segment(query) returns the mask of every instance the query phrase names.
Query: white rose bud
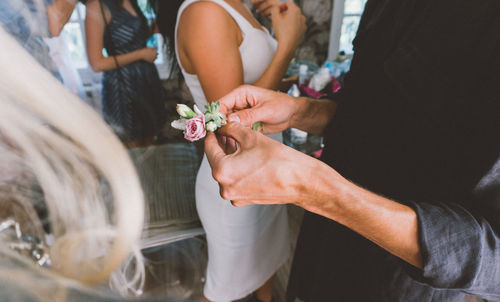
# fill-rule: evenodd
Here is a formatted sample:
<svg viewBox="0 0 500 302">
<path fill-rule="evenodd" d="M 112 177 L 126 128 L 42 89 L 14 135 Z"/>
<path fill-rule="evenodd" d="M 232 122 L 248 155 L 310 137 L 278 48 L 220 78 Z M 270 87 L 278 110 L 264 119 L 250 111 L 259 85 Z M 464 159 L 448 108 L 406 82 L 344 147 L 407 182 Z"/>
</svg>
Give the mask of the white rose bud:
<svg viewBox="0 0 500 302">
<path fill-rule="evenodd" d="M 184 118 L 189 119 L 197 115 L 196 114 L 191 108 L 190 109 L 187 105 L 183 104 L 177 104 L 176 109 L 179 115 Z"/>
<path fill-rule="evenodd" d="M 186 120 L 182 118 L 178 120 L 176 120 L 171 122 L 171 126 L 176 129 L 181 130 L 185 130 L 186 128 Z"/>
<path fill-rule="evenodd" d="M 206 124 L 206 130 L 211 132 L 215 132 L 217 129 L 218 128 L 215 122 L 211 121 Z"/>
</svg>

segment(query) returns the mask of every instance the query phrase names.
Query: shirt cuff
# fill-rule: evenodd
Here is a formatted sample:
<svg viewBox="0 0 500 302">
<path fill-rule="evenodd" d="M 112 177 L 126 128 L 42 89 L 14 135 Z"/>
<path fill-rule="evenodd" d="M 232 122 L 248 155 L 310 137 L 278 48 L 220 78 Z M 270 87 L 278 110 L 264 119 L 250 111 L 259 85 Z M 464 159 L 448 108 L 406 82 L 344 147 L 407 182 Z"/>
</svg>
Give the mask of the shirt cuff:
<svg viewBox="0 0 500 302">
<path fill-rule="evenodd" d="M 464 289 L 471 288 L 481 268 L 481 248 L 483 241 L 481 234 L 481 227 L 476 219 L 466 209 L 454 204 L 445 204 L 411 203 L 407 204 L 416 211 L 418 219 L 419 244 L 423 262 L 423 269 L 417 269 L 409 265 L 406 268 L 407 273 L 418 282 L 424 283 L 436 288 L 451 288 Z"/>
</svg>

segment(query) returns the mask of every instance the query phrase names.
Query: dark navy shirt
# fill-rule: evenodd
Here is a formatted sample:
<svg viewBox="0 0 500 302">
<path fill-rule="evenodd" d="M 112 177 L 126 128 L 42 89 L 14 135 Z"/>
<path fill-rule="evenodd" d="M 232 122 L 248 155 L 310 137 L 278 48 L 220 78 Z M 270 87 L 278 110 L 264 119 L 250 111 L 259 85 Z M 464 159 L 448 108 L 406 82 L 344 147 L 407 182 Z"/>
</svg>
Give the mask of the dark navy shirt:
<svg viewBox="0 0 500 302">
<path fill-rule="evenodd" d="M 348 179 L 374 192 L 411 207 L 418 213 L 419 243 L 423 258 L 424 269 L 414 268 L 356 233 L 330 220 L 308 213 L 304 218 L 289 285 L 288 300 L 317 301 L 371 301 L 440 302 L 475 301 L 473 296 L 500 302 L 500 164 L 494 165 L 500 155 L 500 0 L 369 0 L 354 45 L 354 56 L 350 73 L 346 76 L 345 87 L 332 98 L 340 104 L 332 122 L 327 129 L 323 160 Z"/>
</svg>

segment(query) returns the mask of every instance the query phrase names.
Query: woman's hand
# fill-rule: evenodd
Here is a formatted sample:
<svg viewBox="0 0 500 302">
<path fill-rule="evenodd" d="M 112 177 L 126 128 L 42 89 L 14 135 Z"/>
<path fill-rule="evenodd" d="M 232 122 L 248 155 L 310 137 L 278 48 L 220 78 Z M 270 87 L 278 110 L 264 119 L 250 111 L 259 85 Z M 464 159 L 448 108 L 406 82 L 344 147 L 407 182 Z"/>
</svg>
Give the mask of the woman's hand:
<svg viewBox="0 0 500 302">
<path fill-rule="evenodd" d="M 271 19 L 275 37 L 278 41 L 278 50 L 280 49 L 293 53 L 301 40 L 307 28 L 305 23 L 306 19 L 302 14 L 300 9 L 292 0 L 287 0 L 286 5 L 287 9 L 285 11 L 281 12 L 280 6 L 274 5 L 271 9 Z"/>
<path fill-rule="evenodd" d="M 287 10 L 287 3 L 279 0 L 252 0 L 252 4 L 259 14 L 262 14 L 263 16 L 270 17 L 272 12 L 273 7 L 275 6 L 279 7 L 281 13 Z"/>
<path fill-rule="evenodd" d="M 152 63 L 154 63 L 158 55 L 157 49 L 156 48 L 146 47 L 141 50 L 141 56 L 143 60 Z"/>
</svg>

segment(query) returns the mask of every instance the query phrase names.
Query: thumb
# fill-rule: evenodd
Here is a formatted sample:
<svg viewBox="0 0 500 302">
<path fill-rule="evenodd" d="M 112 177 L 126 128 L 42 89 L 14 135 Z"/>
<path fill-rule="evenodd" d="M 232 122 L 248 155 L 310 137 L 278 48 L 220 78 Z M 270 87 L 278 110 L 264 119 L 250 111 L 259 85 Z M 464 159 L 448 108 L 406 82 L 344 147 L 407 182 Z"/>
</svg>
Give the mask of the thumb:
<svg viewBox="0 0 500 302">
<path fill-rule="evenodd" d="M 271 9 L 271 14 L 270 16 L 272 21 L 275 21 L 279 16 L 281 12 L 281 8 L 280 10 L 281 5 L 273 5 Z"/>
<path fill-rule="evenodd" d="M 248 146 L 256 132 L 247 127 L 240 123 L 236 122 L 230 122 L 230 123 L 218 130 L 218 134 L 229 137 L 235 140 L 240 146 L 244 148 Z"/>
<path fill-rule="evenodd" d="M 207 156 L 207 158 L 212 169 L 217 166 L 220 161 L 224 158 L 225 154 L 225 153 L 222 147 L 220 146 L 216 136 L 214 133 L 207 133 L 204 144 L 205 146 L 205 152 Z"/>
</svg>

